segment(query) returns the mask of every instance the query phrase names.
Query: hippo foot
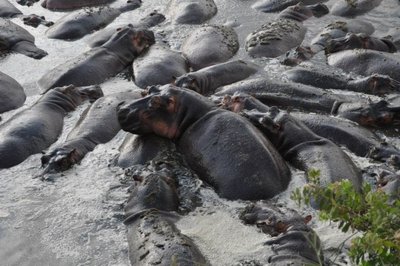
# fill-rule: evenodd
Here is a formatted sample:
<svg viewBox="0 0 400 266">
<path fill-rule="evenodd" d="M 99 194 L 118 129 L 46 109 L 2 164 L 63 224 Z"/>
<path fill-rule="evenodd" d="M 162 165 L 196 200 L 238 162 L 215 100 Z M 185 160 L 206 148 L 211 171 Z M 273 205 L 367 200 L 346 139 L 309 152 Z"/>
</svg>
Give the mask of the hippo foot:
<svg viewBox="0 0 400 266">
<path fill-rule="evenodd" d="M 40 0 L 17 0 L 17 3 L 24 6 L 31 6 Z"/>
<path fill-rule="evenodd" d="M 41 24 L 48 27 L 52 26 L 54 23 L 55 22 L 47 21 L 46 21 L 44 16 L 39 16 L 35 14 L 30 14 L 32 15 L 22 16 L 21 19 L 22 19 L 24 24 L 31 26 L 36 28 Z"/>
<path fill-rule="evenodd" d="M 307 223 L 311 220 L 311 216 L 302 217 L 295 211 L 291 209 L 285 208 L 279 208 L 274 206 L 268 205 L 253 204 L 246 207 L 244 211 L 240 215 L 240 219 L 244 221 L 244 223 L 249 224 L 254 224 L 263 231 L 263 232 L 272 236 L 276 236 L 282 233 L 286 233 L 289 228 L 304 229 L 308 228 Z"/>
</svg>

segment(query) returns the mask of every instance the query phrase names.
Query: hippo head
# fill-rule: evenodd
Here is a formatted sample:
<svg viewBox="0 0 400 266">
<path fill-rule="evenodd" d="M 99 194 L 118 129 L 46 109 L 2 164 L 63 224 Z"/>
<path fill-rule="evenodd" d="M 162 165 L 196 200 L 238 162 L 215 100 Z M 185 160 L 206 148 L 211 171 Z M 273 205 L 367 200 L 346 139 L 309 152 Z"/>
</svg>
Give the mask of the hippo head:
<svg viewBox="0 0 400 266">
<path fill-rule="evenodd" d="M 346 118 L 359 124 L 365 126 L 370 126 L 375 127 L 386 126 L 393 123 L 398 112 L 397 108 L 390 108 L 388 102 L 382 100 L 376 103 L 370 103 L 368 106 L 363 103 L 342 103 L 337 110 L 337 114 L 342 117 Z"/>
<path fill-rule="evenodd" d="M 374 74 L 368 77 L 355 81 L 355 83 L 360 83 L 356 85 L 358 85 L 363 88 L 365 88 L 365 91 L 376 95 L 383 95 L 394 92 L 397 93 L 400 91 L 400 82 L 397 81 L 389 77 L 389 76 L 377 74 Z"/>
<path fill-rule="evenodd" d="M 363 34 L 347 33 L 346 36 L 339 38 L 329 40 L 326 46 L 325 51 L 326 54 L 329 54 L 345 50 L 359 48 L 366 48 L 366 44 L 365 44 L 367 36 Z"/>
<path fill-rule="evenodd" d="M 271 204 L 265 205 L 257 204 L 252 204 L 246 207 L 240 215 L 240 219 L 244 221 L 244 223 L 249 224 L 254 224 L 262 230 L 263 232 L 272 236 L 276 236 L 282 233 L 285 233 L 289 230 L 307 230 L 307 223 L 311 220 L 311 216 L 309 215 L 305 217 L 300 216 L 295 210 L 290 209 L 279 206 L 275 206 Z"/>
<path fill-rule="evenodd" d="M 189 73 L 180 77 L 176 78 L 174 84 L 178 87 L 195 91 L 198 93 L 202 94 L 202 92 L 198 82 L 195 76 Z"/>
<path fill-rule="evenodd" d="M 268 111 L 269 107 L 265 105 L 255 98 L 247 94 L 241 93 L 236 93 L 233 95 L 225 95 L 221 101 L 220 102 L 220 106 L 225 109 L 238 113 L 243 111 L 244 110 L 249 110 L 256 109 L 259 111 Z"/>
<path fill-rule="evenodd" d="M 213 104 L 208 99 L 193 91 L 182 89 L 170 84 L 159 87 L 151 87 L 148 92 L 148 95 L 141 99 L 139 99 L 127 104 L 122 103 L 117 107 L 118 119 L 122 129 L 129 132 L 140 135 L 153 133 L 157 135 L 171 139 L 177 139 L 183 133 L 185 129 L 213 108 Z"/>
<path fill-rule="evenodd" d="M 315 5 L 311 5 L 305 6 L 301 3 L 299 3 L 293 6 L 290 6 L 281 12 L 278 16 L 282 18 L 295 20 L 300 22 L 304 21 L 313 16 L 317 17 L 321 17 L 329 13 L 329 10 L 327 6 L 321 3 Z"/>
<path fill-rule="evenodd" d="M 78 153 L 76 149 L 68 148 L 61 147 L 54 150 L 49 153 L 42 156 L 41 159 L 42 166 L 44 170 L 42 174 L 62 172 L 67 170 L 75 164 L 81 160 L 82 156 Z"/>
<path fill-rule="evenodd" d="M 315 52 L 308 46 L 299 46 L 287 52 L 284 59 L 281 62 L 281 64 L 290 66 L 294 66 L 300 64 L 300 63 L 308 60 L 314 56 Z"/>
<path fill-rule="evenodd" d="M 128 63 L 132 62 L 132 60 L 140 54 L 147 48 L 155 43 L 155 38 L 153 32 L 145 29 L 134 28 L 130 23 L 129 25 L 119 28 L 116 31 L 110 38 L 107 42 L 102 45 L 102 47 L 109 49 L 115 52 L 120 58 Z"/>
</svg>

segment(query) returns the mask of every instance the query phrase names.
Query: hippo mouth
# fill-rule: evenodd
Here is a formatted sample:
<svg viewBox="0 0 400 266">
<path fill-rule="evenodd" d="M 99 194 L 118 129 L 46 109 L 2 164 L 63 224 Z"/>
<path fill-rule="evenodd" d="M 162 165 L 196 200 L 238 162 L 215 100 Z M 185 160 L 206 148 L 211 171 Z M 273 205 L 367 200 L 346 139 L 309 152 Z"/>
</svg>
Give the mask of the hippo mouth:
<svg viewBox="0 0 400 266">
<path fill-rule="evenodd" d="M 144 127 L 142 121 L 146 121 L 148 119 L 149 115 L 143 110 L 141 110 L 132 106 L 136 101 L 134 101 L 128 105 L 124 105 L 124 102 L 120 103 L 117 107 L 117 112 L 118 120 L 120 124 L 122 129 L 128 132 L 135 134 L 141 134 L 150 133 L 147 131 L 143 131 Z M 143 99 L 139 99 L 138 102 L 139 101 Z"/>
</svg>

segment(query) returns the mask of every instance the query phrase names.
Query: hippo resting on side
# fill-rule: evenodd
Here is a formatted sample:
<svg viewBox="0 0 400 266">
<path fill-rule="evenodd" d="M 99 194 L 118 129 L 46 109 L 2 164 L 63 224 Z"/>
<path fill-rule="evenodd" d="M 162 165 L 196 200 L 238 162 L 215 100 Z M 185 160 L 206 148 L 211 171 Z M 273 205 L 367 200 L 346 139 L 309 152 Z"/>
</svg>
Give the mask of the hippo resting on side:
<svg viewBox="0 0 400 266">
<path fill-rule="evenodd" d="M 126 26 L 115 33 L 106 43 L 99 47 L 94 48 L 71 60 L 54 68 L 44 75 L 38 82 L 43 92 L 58 86 L 63 86 L 69 84 L 80 86 L 99 84 L 103 82 L 109 78 L 114 76 L 131 64 L 134 59 L 145 49 L 154 43 L 154 36 L 153 32 L 147 30 L 135 29 L 130 26 Z"/>
<path fill-rule="evenodd" d="M 0 126 L 0 169 L 5 168 L 9 168 L 22 162 L 30 155 L 40 152 L 48 147 L 56 141 L 62 130 L 64 117 L 67 113 L 72 111 L 86 99 L 94 100 L 104 95 L 99 87 L 87 87 L 81 88 L 70 85 L 70 86 L 57 88 L 50 92 L 44 95 L 31 107 L 18 113 L 9 120 Z"/>
<path fill-rule="evenodd" d="M 122 129 L 132 133 L 142 135 L 152 133 L 175 140 L 178 148 L 183 154 L 191 168 L 205 181 L 211 184 L 221 196 L 230 199 L 244 199 L 253 200 L 270 198 L 285 190 L 290 180 L 290 172 L 285 162 L 269 141 L 247 120 L 231 112 L 216 108 L 208 99 L 195 92 L 178 88 L 172 85 L 164 85 L 158 90 L 153 88 L 149 95 L 144 98 L 119 107 L 118 116 Z M 241 145 L 234 145 L 241 142 Z"/>
<path fill-rule="evenodd" d="M 116 0 L 44 0 L 41 5 L 43 5 L 41 6 L 50 10 L 60 10 L 58 11 L 68 10 L 79 9 L 79 8 L 92 6 L 108 4 L 113 2 Z"/>
<path fill-rule="evenodd" d="M 127 4 L 117 8 L 107 7 L 89 8 L 72 12 L 64 16 L 46 31 L 46 35 L 51 39 L 74 40 L 81 38 L 86 35 L 98 30 L 108 25 L 116 18 L 123 13 L 138 8 L 141 4 L 141 0 L 130 0 Z"/>
<path fill-rule="evenodd" d="M 59 172 L 67 170 L 75 164 L 80 162 L 88 152 L 92 151 L 98 144 L 106 143 L 112 139 L 121 129 L 117 119 L 116 108 L 119 103 L 123 100 L 130 99 L 137 99 L 141 97 L 141 92 L 137 90 L 138 91 L 130 91 L 108 95 L 97 100 L 84 112 L 77 123 L 68 135 L 65 142 L 49 151 L 41 157 L 42 167 L 45 168 L 44 173 L 53 172 Z"/>
<path fill-rule="evenodd" d="M 20 53 L 32 58 L 36 59 L 40 59 L 47 55 L 47 52 L 36 47 L 34 43 L 35 39 L 30 33 L 23 28 L 6 19 L 0 18 L 0 55 L 5 52 L 15 52 Z"/>
</svg>

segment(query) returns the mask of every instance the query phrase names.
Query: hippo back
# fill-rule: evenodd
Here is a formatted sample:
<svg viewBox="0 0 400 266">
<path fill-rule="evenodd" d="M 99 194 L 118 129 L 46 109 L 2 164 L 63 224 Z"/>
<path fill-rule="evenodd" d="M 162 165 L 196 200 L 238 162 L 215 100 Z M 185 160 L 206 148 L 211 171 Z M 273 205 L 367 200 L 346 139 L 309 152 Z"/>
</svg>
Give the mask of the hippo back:
<svg viewBox="0 0 400 266">
<path fill-rule="evenodd" d="M 211 184 L 221 196 L 230 199 L 240 199 L 253 200 L 270 198 L 285 190 L 290 180 L 290 172 L 285 162 L 269 141 L 263 137 L 259 131 L 245 119 L 233 113 L 223 110 L 215 110 L 208 113 L 189 127 L 178 141 L 178 147 L 185 157 L 191 168 L 205 181 Z"/>
<path fill-rule="evenodd" d="M 17 43 L 21 41 L 35 42 L 34 41 L 34 37 L 27 31 L 21 27 L 6 19 L 0 18 L 0 40 L 5 40 L 8 42 L 9 48 L 10 48 Z"/>
</svg>

